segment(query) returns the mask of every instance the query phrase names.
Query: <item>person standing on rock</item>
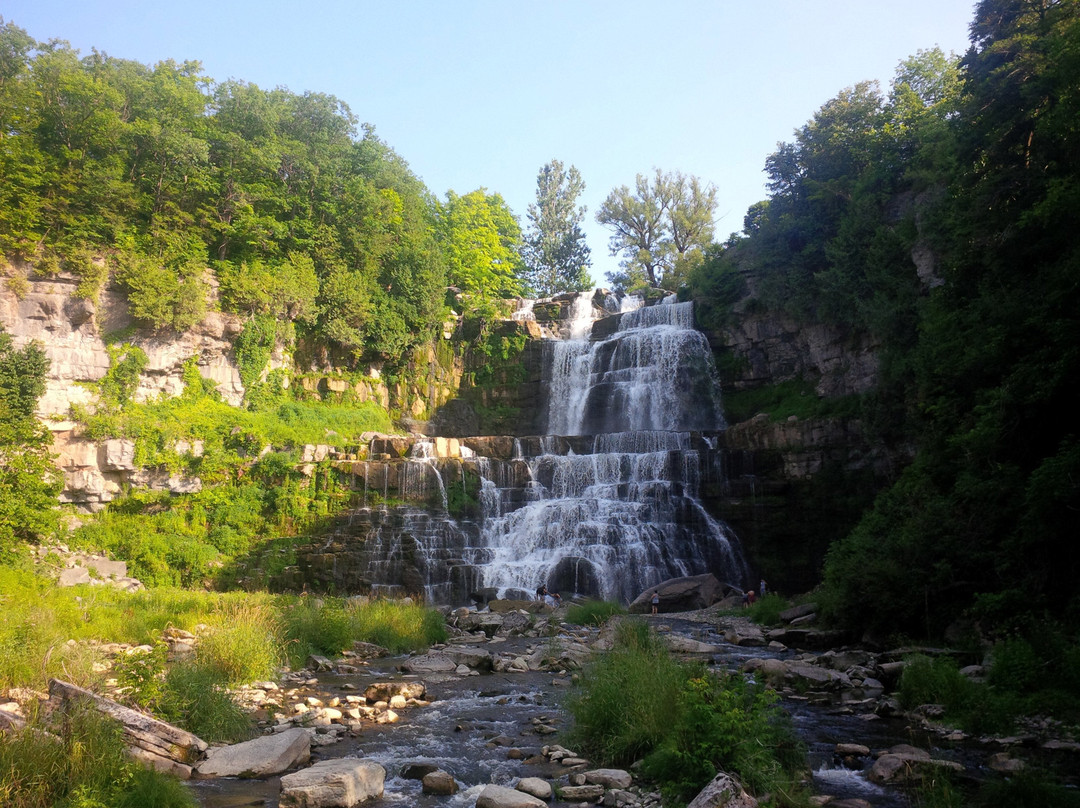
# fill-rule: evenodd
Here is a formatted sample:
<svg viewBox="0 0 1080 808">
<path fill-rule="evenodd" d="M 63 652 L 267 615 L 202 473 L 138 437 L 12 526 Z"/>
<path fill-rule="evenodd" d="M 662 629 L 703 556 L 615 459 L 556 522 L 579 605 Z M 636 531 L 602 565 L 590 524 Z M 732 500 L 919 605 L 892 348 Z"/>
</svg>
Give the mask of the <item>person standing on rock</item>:
<svg viewBox="0 0 1080 808">
<path fill-rule="evenodd" d="M 536 594 L 537 600 L 542 602 L 546 602 L 546 597 L 548 594 L 546 584 L 542 583 L 537 587 Z"/>
<path fill-rule="evenodd" d="M 651 614 L 654 615 L 658 614 L 658 608 L 660 601 L 659 592 L 658 590 L 654 590 L 651 601 Z"/>
<path fill-rule="evenodd" d="M 764 597 L 766 593 L 766 582 L 764 578 L 759 581 L 759 588 L 758 593 L 759 597 Z"/>
</svg>

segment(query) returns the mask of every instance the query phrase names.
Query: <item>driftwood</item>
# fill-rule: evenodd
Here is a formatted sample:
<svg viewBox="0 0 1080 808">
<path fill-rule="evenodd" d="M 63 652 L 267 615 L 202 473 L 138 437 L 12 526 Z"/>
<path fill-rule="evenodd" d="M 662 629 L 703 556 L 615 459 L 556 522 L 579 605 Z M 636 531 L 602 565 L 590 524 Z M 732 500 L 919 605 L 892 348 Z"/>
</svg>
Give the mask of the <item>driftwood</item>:
<svg viewBox="0 0 1080 808">
<path fill-rule="evenodd" d="M 50 698 L 60 702 L 84 700 L 100 711 L 112 717 L 122 725 L 125 740 L 136 756 L 153 764 L 156 768 L 172 770 L 181 775 L 184 770 L 203 756 L 208 747 L 207 743 L 193 734 L 61 680 L 51 679 L 49 683 Z M 171 764 L 180 764 L 176 768 Z"/>
</svg>

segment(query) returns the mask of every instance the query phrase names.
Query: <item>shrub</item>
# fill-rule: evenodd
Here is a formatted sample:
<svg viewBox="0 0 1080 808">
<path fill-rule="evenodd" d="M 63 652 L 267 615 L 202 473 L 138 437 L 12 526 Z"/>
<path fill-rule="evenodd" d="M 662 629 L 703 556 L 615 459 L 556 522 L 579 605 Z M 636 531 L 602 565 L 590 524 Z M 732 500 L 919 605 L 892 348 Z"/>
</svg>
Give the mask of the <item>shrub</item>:
<svg viewBox="0 0 1080 808">
<path fill-rule="evenodd" d="M 914 655 L 908 659 L 901 678 L 898 695 L 902 706 L 909 709 L 925 704 L 939 704 L 943 706 L 947 720 L 954 721 L 969 732 L 978 733 L 1005 730 L 1011 726 L 1015 712 L 1015 703 L 1008 695 L 994 692 L 984 685 L 975 682 L 960 674 L 956 662 L 946 657 L 935 659 L 922 655 Z"/>
<path fill-rule="evenodd" d="M 775 706 L 776 695 L 735 676 L 716 675 L 700 665 L 680 665 L 643 621 L 628 620 L 618 623 L 614 647 L 587 667 L 579 690 L 571 694 L 567 705 L 575 722 L 567 740 L 602 765 L 626 765 L 643 757 L 643 773 L 657 782 L 671 802 L 690 799 L 721 769 L 738 777 L 751 791 L 772 793 L 777 805 L 799 804 L 803 797 L 797 781 L 806 759 L 783 712 Z"/>
<path fill-rule="evenodd" d="M 68 707 L 58 723 L 46 726 L 33 716 L 29 731 L 0 735 L 0 804 L 8 808 L 51 808 L 56 805 L 71 808 L 97 808 L 101 806 L 159 806 L 163 808 L 194 808 L 196 801 L 176 779 L 144 768 L 126 754 L 120 725 L 92 708 L 76 704 Z"/>
<path fill-rule="evenodd" d="M 775 593 L 769 593 L 756 600 L 749 610 L 749 617 L 756 624 L 768 626 L 780 624 L 780 614 L 790 605 L 786 599 Z"/>
<path fill-rule="evenodd" d="M 677 702 L 686 675 L 654 633 L 641 620 L 623 620 L 616 627 L 615 643 L 611 651 L 597 658 L 583 672 L 581 689 L 570 695 L 567 706 L 574 719 L 569 741 L 590 757 L 607 764 L 628 765 L 656 747 L 670 731 L 673 707 Z"/>
</svg>

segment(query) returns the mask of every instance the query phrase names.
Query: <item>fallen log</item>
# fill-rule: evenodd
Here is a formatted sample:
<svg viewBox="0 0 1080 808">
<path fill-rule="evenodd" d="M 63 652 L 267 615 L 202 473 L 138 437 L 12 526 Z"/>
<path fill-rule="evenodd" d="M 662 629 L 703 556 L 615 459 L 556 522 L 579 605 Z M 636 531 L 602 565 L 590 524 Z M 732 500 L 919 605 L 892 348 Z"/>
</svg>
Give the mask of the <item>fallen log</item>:
<svg viewBox="0 0 1080 808">
<path fill-rule="evenodd" d="M 195 762 L 203 756 L 209 746 L 206 742 L 191 733 L 115 702 L 72 684 L 52 678 L 49 683 L 49 697 L 60 702 L 84 700 L 101 712 L 111 716 L 122 725 L 127 744 L 148 754 L 143 757 L 164 758 L 186 766 Z"/>
</svg>

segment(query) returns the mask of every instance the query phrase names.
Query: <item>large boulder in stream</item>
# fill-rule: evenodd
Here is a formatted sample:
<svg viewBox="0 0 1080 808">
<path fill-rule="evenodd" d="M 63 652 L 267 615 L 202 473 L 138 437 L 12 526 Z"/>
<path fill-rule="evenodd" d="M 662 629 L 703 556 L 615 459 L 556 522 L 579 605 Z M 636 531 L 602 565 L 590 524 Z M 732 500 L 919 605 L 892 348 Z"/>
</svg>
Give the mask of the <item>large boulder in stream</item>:
<svg viewBox="0 0 1080 808">
<path fill-rule="evenodd" d="M 476 800 L 476 808 L 547 808 L 547 803 L 529 794 L 523 792 L 497 785 L 486 785 Z"/>
<path fill-rule="evenodd" d="M 352 808 L 368 800 L 382 797 L 385 773 L 383 766 L 366 759 L 344 758 L 321 761 L 308 768 L 281 778 L 281 793 L 279 804 L 282 808 Z"/>
<path fill-rule="evenodd" d="M 196 768 L 200 777 L 235 777 L 258 778 L 279 774 L 299 764 L 307 762 L 310 757 L 311 735 L 306 729 L 296 728 L 273 735 L 261 737 L 253 740 L 228 746 L 210 748 L 207 753 L 207 759 Z"/>
<path fill-rule="evenodd" d="M 629 606 L 629 613 L 651 613 L 651 600 L 654 591 L 659 591 L 660 599 L 658 612 L 673 612 L 693 611 L 706 608 L 718 602 L 724 595 L 725 585 L 712 574 L 708 574 L 671 579 L 649 588 L 640 594 Z"/>
</svg>

